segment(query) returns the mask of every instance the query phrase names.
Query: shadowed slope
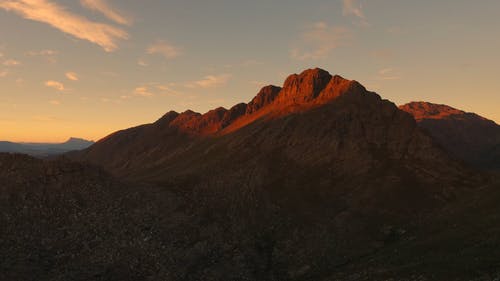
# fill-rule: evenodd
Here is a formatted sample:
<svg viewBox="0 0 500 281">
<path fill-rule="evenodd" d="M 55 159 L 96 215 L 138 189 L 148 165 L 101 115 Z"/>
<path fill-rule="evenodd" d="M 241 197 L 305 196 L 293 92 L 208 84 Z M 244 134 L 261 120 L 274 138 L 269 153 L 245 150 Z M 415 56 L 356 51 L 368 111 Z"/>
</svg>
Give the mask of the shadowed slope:
<svg viewBox="0 0 500 281">
<path fill-rule="evenodd" d="M 492 121 L 473 113 L 469 113 L 444 105 L 435 104 L 426 102 L 413 102 L 399 107 L 401 109 L 413 115 L 420 126 L 430 133 L 439 143 L 453 155 L 469 164 L 479 168 L 492 169 L 496 170 L 500 169 L 500 126 Z"/>
<path fill-rule="evenodd" d="M 411 116 L 400 110 L 392 103 L 381 99 L 377 94 L 368 91 L 359 83 L 331 75 L 321 69 L 312 69 L 291 76 L 286 80 L 282 89 L 275 87 L 265 87 L 251 103 L 251 107 L 241 104 L 229 111 L 219 108 L 202 115 L 189 111 L 180 114 L 170 113 L 154 123 L 119 132 L 103 140 L 75 157 L 104 167 L 116 175 L 130 179 L 197 189 L 205 187 L 227 189 L 239 187 L 262 190 L 285 207 L 309 212 L 335 198 L 337 206 L 344 205 L 349 209 L 358 207 L 372 214 L 388 212 L 396 217 L 416 214 L 437 207 L 456 196 L 465 188 L 474 187 L 478 179 L 459 164 L 449 159 L 433 140 L 419 129 Z M 232 122 L 221 123 L 230 113 Z"/>
</svg>

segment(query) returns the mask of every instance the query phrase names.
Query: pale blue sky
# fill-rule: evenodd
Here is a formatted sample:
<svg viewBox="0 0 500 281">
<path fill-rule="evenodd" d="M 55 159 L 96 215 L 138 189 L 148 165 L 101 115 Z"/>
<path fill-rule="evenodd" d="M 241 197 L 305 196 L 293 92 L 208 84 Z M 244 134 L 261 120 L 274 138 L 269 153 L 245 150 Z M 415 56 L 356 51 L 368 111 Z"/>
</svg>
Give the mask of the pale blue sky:
<svg viewBox="0 0 500 281">
<path fill-rule="evenodd" d="M 229 107 L 239 102 L 248 102 L 264 84 L 281 85 L 288 74 L 299 72 L 306 68 L 320 67 L 349 79 L 358 80 L 369 89 L 398 104 L 419 100 L 448 104 L 500 122 L 500 81 L 497 77 L 500 66 L 500 2 L 491 0 L 476 1 L 452 0 L 435 1 L 356 0 L 264 1 L 217 0 L 213 1 L 93 0 L 0 0 L 0 139 L 19 141 L 61 141 L 70 136 L 98 139 L 116 130 L 153 121 L 169 110 L 183 111 L 189 109 L 203 112 L 220 105 Z"/>
</svg>

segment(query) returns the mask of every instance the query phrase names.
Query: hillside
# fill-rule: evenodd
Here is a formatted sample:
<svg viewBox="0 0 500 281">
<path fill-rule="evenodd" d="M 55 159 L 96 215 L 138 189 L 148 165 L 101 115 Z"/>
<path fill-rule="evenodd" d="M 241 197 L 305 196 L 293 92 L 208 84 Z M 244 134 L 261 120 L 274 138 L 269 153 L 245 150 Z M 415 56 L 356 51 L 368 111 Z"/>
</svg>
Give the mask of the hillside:
<svg viewBox="0 0 500 281">
<path fill-rule="evenodd" d="M 419 126 L 426 130 L 432 136 L 447 150 L 454 156 L 470 165 L 481 169 L 500 170 L 500 126 L 492 121 L 473 113 L 468 113 L 445 105 L 441 105 L 425 102 L 413 102 L 399 107 L 403 110 L 413 115 L 417 121 Z"/>
</svg>

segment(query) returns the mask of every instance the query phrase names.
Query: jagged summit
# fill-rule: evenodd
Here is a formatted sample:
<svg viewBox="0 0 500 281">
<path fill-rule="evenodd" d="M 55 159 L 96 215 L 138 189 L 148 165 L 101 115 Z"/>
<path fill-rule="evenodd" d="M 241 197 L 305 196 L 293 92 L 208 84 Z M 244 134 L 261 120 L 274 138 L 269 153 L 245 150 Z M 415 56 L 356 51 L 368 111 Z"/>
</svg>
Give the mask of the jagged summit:
<svg viewBox="0 0 500 281">
<path fill-rule="evenodd" d="M 179 116 L 179 113 L 174 111 L 170 111 L 165 114 L 159 119 L 155 122 L 155 124 L 160 125 L 167 125 L 172 121 Z"/>
<path fill-rule="evenodd" d="M 182 113 L 171 111 L 166 114 L 155 123 L 159 125 L 171 126 L 190 134 L 202 135 L 223 134 L 234 131 L 266 115 L 278 116 L 304 110 L 327 103 L 342 95 L 350 93 L 354 95 L 367 92 L 363 86 L 355 81 L 345 79 L 337 75 L 332 76 L 329 72 L 319 68 L 305 70 L 299 74 L 292 74 L 285 81 L 282 87 L 272 85 L 264 86 L 249 103 L 240 103 L 228 110 L 222 107 L 214 109 L 202 114 L 189 110 Z"/>
<path fill-rule="evenodd" d="M 263 87 L 247 106 L 246 110 L 246 114 L 251 114 L 258 111 L 260 109 L 272 103 L 278 95 L 282 89 L 283 88 L 276 86 L 272 85 L 268 85 L 270 86 Z"/>
<path fill-rule="evenodd" d="M 278 102 L 283 103 L 306 103 L 311 101 L 319 95 L 331 80 L 332 76 L 326 71 L 318 68 L 306 70 L 299 74 L 290 75 L 286 80 L 283 87 L 283 91 L 279 95 Z"/>
</svg>

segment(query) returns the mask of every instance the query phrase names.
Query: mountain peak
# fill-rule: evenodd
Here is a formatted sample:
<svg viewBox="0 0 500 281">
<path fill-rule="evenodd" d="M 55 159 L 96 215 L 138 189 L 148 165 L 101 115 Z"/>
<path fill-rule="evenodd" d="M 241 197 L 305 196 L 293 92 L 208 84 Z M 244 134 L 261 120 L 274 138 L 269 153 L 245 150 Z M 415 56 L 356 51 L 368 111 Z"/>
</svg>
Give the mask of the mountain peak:
<svg viewBox="0 0 500 281">
<path fill-rule="evenodd" d="M 416 120 L 419 121 L 425 119 L 444 119 L 454 115 L 461 115 L 465 114 L 465 112 L 443 104 L 437 104 L 426 102 L 418 101 L 420 102 L 411 102 L 407 104 L 400 106 L 400 109 L 409 113 L 413 115 Z"/>
<path fill-rule="evenodd" d="M 262 88 L 257 95 L 253 98 L 251 102 L 249 102 L 246 110 L 246 114 L 251 114 L 268 105 L 272 103 L 278 95 L 282 89 L 283 88 L 272 85 L 269 85 Z"/>
<path fill-rule="evenodd" d="M 176 128 L 186 133 L 198 135 L 210 135 L 218 133 L 224 134 L 238 129 L 266 115 L 278 116 L 304 110 L 327 103 L 342 95 L 349 93 L 359 95 L 367 92 L 363 86 L 355 81 L 345 79 L 338 75 L 332 76 L 329 72 L 319 68 L 306 69 L 299 74 L 292 74 L 285 81 L 283 87 L 269 85 L 262 88 L 248 104 L 242 103 L 236 105 L 229 109 L 219 107 L 202 114 L 189 110 L 179 113 L 171 111 L 158 120 L 155 124 L 165 125 Z"/>
<path fill-rule="evenodd" d="M 180 115 L 178 113 L 174 111 L 170 111 L 165 114 L 159 119 L 155 122 L 155 124 L 160 125 L 167 125 Z"/>
<path fill-rule="evenodd" d="M 328 72 L 319 68 L 312 69 L 308 69 L 298 74 L 292 74 L 285 80 L 283 88 L 277 99 L 278 103 L 306 103 L 311 101 L 316 98 L 319 94 L 329 83 L 332 77 Z"/>
</svg>

